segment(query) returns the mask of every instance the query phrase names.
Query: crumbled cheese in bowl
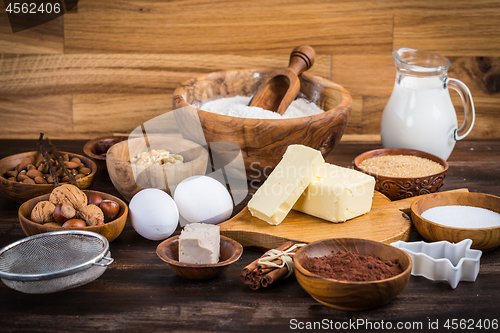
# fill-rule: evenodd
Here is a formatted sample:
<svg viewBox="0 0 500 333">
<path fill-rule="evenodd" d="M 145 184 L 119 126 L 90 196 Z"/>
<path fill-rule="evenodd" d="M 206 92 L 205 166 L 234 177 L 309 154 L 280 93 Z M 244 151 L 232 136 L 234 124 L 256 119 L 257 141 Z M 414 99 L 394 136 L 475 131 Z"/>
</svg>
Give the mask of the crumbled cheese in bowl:
<svg viewBox="0 0 500 333">
<path fill-rule="evenodd" d="M 139 165 L 151 166 L 152 165 L 164 165 L 183 164 L 183 156 L 177 154 L 173 154 L 168 151 L 163 149 L 158 150 L 152 150 L 148 152 L 144 152 L 140 153 L 135 157 L 131 159 L 131 163 Z"/>
</svg>

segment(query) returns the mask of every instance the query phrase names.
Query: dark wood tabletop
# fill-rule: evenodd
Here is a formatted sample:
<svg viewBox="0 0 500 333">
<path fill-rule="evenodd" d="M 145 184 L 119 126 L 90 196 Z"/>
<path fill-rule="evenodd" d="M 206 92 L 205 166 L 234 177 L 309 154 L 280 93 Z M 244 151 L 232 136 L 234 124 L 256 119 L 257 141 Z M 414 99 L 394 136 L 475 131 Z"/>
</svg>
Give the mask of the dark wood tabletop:
<svg viewBox="0 0 500 333">
<path fill-rule="evenodd" d="M 115 261 L 100 278 L 84 286 L 48 295 L 32 295 L 19 292 L 0 284 L 0 332 L 90 332 L 103 331 L 132 332 L 208 331 L 221 332 L 279 332 L 304 330 L 313 331 L 340 328 L 339 331 L 440 331 L 458 331 L 460 327 L 492 331 L 500 319 L 500 249 L 482 254 L 479 274 L 475 282 L 460 282 L 455 290 L 446 282 L 433 282 L 425 278 L 412 276 L 405 290 L 387 305 L 370 311 L 356 312 L 339 311 L 319 304 L 304 291 L 293 276 L 268 287 L 254 291 L 240 281 L 239 275 L 243 267 L 263 254 L 256 251 L 245 250 L 241 258 L 220 277 L 209 281 L 189 281 L 178 276 L 154 253 L 159 242 L 147 240 L 136 233 L 128 221 L 125 229 L 117 239 L 110 243 L 110 249 Z M 458 142 L 448 161 L 450 166 L 442 191 L 460 188 L 500 196 L 500 141 L 466 141 Z M 0 194 L 0 248 L 25 237 L 18 221 L 19 204 Z M 380 143 L 341 142 L 327 158 L 328 162 L 347 167 L 352 165 L 354 157 L 365 151 L 382 147 Z M 13 154 L 36 149 L 36 140 L 0 140 L 0 158 Z M 104 170 L 99 169 L 93 189 L 119 196 Z M 53 141 L 60 150 L 82 154 L 85 141 Z M 413 227 L 410 240 L 423 240 Z"/>
</svg>

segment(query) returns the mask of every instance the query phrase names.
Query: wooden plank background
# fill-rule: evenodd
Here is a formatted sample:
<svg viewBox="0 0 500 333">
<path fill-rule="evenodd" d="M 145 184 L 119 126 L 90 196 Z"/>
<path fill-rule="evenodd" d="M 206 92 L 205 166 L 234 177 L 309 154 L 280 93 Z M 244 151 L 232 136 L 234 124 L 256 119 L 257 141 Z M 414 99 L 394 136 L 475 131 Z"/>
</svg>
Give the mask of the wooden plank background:
<svg viewBox="0 0 500 333">
<path fill-rule="evenodd" d="M 205 73 L 222 70 L 245 68 L 283 68 L 287 66 L 289 53 L 296 45 L 309 44 L 316 50 L 317 60 L 310 73 L 330 79 L 344 86 L 353 95 L 353 109 L 344 140 L 379 140 L 381 113 L 391 94 L 395 77 L 395 70 L 391 52 L 401 46 L 439 52 L 451 60 L 449 76 L 461 80 L 469 86 L 476 106 L 477 118 L 469 139 L 500 139 L 500 1 L 484 0 L 467 1 L 457 0 L 378 0 L 305 1 L 301 0 L 181 0 L 177 1 L 145 0 L 81 0 L 76 8 L 62 17 L 37 27 L 13 34 L 2 2 L 0 10 L 0 138 L 25 138 L 36 139 L 41 131 L 53 138 L 89 138 L 116 133 L 127 133 L 146 121 L 172 109 L 171 97 L 174 90 L 181 82 Z M 460 123 L 463 119 L 460 98 L 452 92 Z"/>
</svg>

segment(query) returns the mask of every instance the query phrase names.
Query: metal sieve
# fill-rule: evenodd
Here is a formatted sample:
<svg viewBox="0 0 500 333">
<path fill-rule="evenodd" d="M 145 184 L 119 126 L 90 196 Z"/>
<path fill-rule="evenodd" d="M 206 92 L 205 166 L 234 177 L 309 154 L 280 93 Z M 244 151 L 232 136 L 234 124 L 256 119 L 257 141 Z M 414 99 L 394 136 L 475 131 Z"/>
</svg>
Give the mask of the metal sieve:
<svg viewBox="0 0 500 333">
<path fill-rule="evenodd" d="M 25 238 L 0 249 L 0 277 L 7 286 L 20 291 L 30 293 L 49 293 L 67 289 L 82 285 L 98 278 L 113 261 L 109 252 L 109 243 L 107 239 L 98 233 L 78 230 L 66 230 L 40 234 Z"/>
</svg>

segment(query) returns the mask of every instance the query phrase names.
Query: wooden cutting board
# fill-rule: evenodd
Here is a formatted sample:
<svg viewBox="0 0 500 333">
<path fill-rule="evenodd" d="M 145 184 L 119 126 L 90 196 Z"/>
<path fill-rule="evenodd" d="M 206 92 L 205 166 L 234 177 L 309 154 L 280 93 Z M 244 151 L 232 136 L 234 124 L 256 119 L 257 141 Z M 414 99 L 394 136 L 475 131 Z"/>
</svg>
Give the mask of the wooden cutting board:
<svg viewBox="0 0 500 333">
<path fill-rule="evenodd" d="M 386 244 L 400 240 L 409 241 L 411 222 L 404 212 L 405 209 L 409 214 L 409 209 L 412 202 L 420 198 L 421 196 L 409 198 L 392 202 L 381 193 L 375 192 L 373 199 L 371 212 L 343 223 L 334 223 L 299 212 L 292 210 L 280 225 L 275 226 L 252 216 L 246 207 L 234 217 L 227 221 L 219 224 L 221 235 L 229 237 L 241 243 L 244 247 L 248 248 L 264 250 L 278 247 L 287 241 L 291 241 L 303 243 L 308 243 L 324 239 L 346 237 L 368 239 L 382 242 Z M 466 188 L 453 191 L 468 191 Z"/>
</svg>

